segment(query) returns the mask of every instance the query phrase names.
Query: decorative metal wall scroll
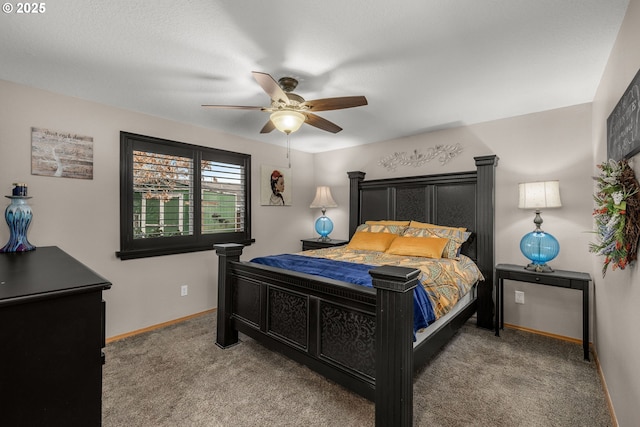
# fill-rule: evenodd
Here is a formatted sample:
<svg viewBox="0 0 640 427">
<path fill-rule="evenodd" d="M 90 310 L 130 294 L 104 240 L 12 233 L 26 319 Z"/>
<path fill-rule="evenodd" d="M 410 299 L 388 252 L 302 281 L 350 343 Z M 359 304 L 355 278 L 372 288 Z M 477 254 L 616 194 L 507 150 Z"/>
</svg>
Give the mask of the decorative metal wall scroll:
<svg viewBox="0 0 640 427">
<path fill-rule="evenodd" d="M 396 152 L 381 159 L 377 164 L 391 171 L 395 171 L 398 166 L 408 166 L 417 167 L 421 166 L 437 157 L 442 166 L 464 151 L 462 147 L 459 143 L 454 145 L 437 145 L 428 149 L 426 153 L 419 153 L 416 148 L 410 155 L 406 152 Z"/>
</svg>

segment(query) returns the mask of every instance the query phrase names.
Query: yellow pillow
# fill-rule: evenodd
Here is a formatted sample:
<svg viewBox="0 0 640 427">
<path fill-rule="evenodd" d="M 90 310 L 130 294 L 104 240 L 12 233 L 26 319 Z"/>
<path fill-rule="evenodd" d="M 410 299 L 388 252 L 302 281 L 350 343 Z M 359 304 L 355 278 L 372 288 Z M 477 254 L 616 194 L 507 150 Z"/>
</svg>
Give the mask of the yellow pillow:
<svg viewBox="0 0 640 427">
<path fill-rule="evenodd" d="M 362 232 L 358 230 L 353 236 L 347 246 L 348 249 L 366 250 L 384 252 L 389 246 L 394 239 L 398 237 L 396 234 L 388 233 Z"/>
<path fill-rule="evenodd" d="M 412 220 L 409 225 L 410 227 L 417 228 L 435 228 L 447 230 L 452 230 L 467 231 L 467 228 L 463 227 L 456 227 L 442 226 L 428 223 L 424 223 Z"/>
<path fill-rule="evenodd" d="M 410 221 L 387 220 L 382 220 L 376 221 L 369 220 L 371 221 L 366 221 L 365 224 L 372 225 L 390 225 L 405 226 L 409 226 L 410 222 Z"/>
<path fill-rule="evenodd" d="M 449 241 L 448 239 L 435 237 L 406 237 L 402 236 L 394 239 L 386 252 L 390 254 L 421 257 L 432 258 L 442 258 L 443 249 Z"/>
</svg>

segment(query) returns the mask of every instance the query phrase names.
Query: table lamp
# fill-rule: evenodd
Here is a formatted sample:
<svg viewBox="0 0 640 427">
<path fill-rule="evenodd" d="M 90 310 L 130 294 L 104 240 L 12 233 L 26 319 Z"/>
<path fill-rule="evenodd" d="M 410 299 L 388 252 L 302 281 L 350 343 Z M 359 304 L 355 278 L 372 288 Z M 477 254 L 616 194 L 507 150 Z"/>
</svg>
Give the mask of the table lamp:
<svg viewBox="0 0 640 427">
<path fill-rule="evenodd" d="M 539 227 L 543 221 L 540 215 L 541 209 L 546 208 L 553 208 L 562 207 L 559 190 L 559 181 L 552 181 L 521 183 L 519 185 L 519 202 L 518 207 L 522 209 L 535 209 L 535 214 L 534 223 L 536 226 L 535 230 L 527 234 L 521 239 L 520 248 L 524 256 L 531 261 L 525 268 L 537 272 L 550 272 L 554 271 L 546 264 L 558 255 L 559 251 L 559 244 L 556 238 Z"/>
<path fill-rule="evenodd" d="M 315 223 L 315 230 L 320 236 L 319 241 L 328 241 L 332 240 L 328 236 L 333 229 L 333 222 L 325 214 L 327 207 L 336 207 L 338 206 L 332 197 L 329 186 L 318 186 L 317 188 L 315 197 L 310 206 L 310 208 L 320 208 L 322 212 L 322 216 L 317 219 Z"/>
</svg>

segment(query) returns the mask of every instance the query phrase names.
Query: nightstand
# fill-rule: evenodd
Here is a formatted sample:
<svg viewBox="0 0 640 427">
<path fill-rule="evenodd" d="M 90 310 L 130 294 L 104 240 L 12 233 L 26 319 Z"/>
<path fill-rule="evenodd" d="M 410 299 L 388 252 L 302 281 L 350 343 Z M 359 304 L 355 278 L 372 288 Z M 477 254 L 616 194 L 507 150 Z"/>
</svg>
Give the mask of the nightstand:
<svg viewBox="0 0 640 427">
<path fill-rule="evenodd" d="M 332 239 L 328 241 L 323 241 L 316 238 L 312 238 L 308 239 L 301 239 L 302 245 L 302 249 L 303 251 L 307 250 L 334 247 L 341 246 L 346 244 L 349 242 L 346 240 Z"/>
<path fill-rule="evenodd" d="M 589 283 L 592 279 L 588 273 L 558 270 L 551 272 L 538 272 L 526 270 L 523 266 L 508 264 L 498 264 L 495 270 L 496 292 L 496 302 L 499 308 L 496 312 L 495 321 L 496 336 L 499 336 L 499 329 L 504 329 L 504 306 L 503 285 L 504 279 L 543 285 L 575 289 L 582 291 L 583 299 L 583 343 L 584 359 L 589 361 Z"/>
</svg>

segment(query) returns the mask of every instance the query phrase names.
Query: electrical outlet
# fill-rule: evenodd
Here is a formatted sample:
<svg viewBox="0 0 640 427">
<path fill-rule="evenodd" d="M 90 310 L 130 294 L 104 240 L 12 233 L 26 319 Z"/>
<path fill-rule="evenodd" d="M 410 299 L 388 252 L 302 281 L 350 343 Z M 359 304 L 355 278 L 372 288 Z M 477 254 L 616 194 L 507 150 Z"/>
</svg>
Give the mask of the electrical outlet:
<svg viewBox="0 0 640 427">
<path fill-rule="evenodd" d="M 525 303 L 524 296 L 524 292 L 520 291 L 515 291 L 515 303 L 518 304 L 523 304 Z"/>
<path fill-rule="evenodd" d="M 187 296 L 188 294 L 188 285 L 182 285 L 181 288 L 181 296 Z"/>
</svg>

